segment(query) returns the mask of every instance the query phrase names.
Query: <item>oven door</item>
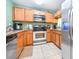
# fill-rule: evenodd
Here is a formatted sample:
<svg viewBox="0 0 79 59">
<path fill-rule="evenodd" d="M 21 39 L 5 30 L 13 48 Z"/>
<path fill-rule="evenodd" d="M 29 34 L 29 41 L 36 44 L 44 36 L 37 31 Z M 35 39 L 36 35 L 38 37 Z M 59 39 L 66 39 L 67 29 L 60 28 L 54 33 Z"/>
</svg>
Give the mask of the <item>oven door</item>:
<svg viewBox="0 0 79 59">
<path fill-rule="evenodd" d="M 33 32 L 33 36 L 34 34 L 33 39 L 34 41 L 45 40 L 46 40 L 46 31 L 35 31 L 37 32 Z"/>
</svg>

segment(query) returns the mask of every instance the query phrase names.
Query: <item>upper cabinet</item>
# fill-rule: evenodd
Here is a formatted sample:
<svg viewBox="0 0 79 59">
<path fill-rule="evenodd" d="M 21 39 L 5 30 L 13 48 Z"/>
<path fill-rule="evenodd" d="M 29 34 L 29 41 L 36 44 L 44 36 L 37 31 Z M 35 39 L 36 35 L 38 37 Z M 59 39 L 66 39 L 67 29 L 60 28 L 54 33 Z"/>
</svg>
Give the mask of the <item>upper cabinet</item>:
<svg viewBox="0 0 79 59">
<path fill-rule="evenodd" d="M 13 20 L 16 21 L 24 21 L 24 9 L 22 8 L 14 8 L 13 13 Z"/>
<path fill-rule="evenodd" d="M 57 19 L 61 17 L 61 11 L 59 10 L 55 13 L 54 17 Z"/>
<path fill-rule="evenodd" d="M 54 16 L 52 13 L 46 12 L 35 10 L 28 8 L 20 8 L 14 7 L 13 10 L 13 21 L 26 21 L 33 22 L 33 20 L 34 16 L 33 18 L 34 14 L 41 15 L 45 15 L 45 19 L 47 23 L 57 23 L 58 20 L 56 19 L 57 15 L 61 15 L 60 14 L 58 11 Z"/>
<path fill-rule="evenodd" d="M 34 10 L 34 14 L 41 15 L 45 15 L 45 12 L 36 10 Z"/>
<path fill-rule="evenodd" d="M 46 22 L 50 22 L 53 23 L 53 18 L 54 20 L 53 14 L 46 12 L 45 14 L 46 18 Z"/>
<path fill-rule="evenodd" d="M 33 10 L 31 9 L 25 9 L 25 21 L 33 21 Z"/>
</svg>

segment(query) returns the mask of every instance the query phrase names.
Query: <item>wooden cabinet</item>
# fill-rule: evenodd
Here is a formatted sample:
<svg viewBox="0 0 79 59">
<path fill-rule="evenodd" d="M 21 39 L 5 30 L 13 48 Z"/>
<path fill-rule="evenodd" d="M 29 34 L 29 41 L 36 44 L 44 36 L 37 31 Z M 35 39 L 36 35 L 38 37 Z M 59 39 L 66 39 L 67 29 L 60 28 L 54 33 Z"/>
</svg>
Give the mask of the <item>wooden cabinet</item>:
<svg viewBox="0 0 79 59">
<path fill-rule="evenodd" d="M 25 8 L 27 9 L 21 8 L 16 8 L 16 6 L 13 10 L 13 20 L 16 21 L 33 21 L 33 10 L 31 9 Z"/>
<path fill-rule="evenodd" d="M 31 9 L 25 9 L 25 14 L 24 18 L 25 16 L 25 21 L 33 21 L 33 10 Z"/>
<path fill-rule="evenodd" d="M 33 45 L 33 31 L 32 30 L 28 30 L 26 31 L 25 32 L 25 41 L 24 39 L 25 43 L 24 44 L 25 46 L 29 45 Z"/>
<path fill-rule="evenodd" d="M 18 33 L 17 34 L 17 43 L 16 54 L 17 58 L 18 58 L 22 51 L 24 46 L 24 32 L 20 32 Z"/>
<path fill-rule="evenodd" d="M 59 48 L 60 46 L 60 36 L 57 32 L 56 34 L 56 44 Z"/>
<path fill-rule="evenodd" d="M 34 10 L 34 14 L 41 15 L 45 15 L 45 12 L 43 11 Z"/>
<path fill-rule="evenodd" d="M 58 20 L 54 18 L 56 17 L 52 14 L 48 12 L 41 11 L 35 10 L 29 8 L 23 9 L 25 8 L 19 8 L 15 7 L 14 9 L 13 7 L 13 21 L 24 21 L 33 22 L 33 17 L 34 19 L 33 15 L 35 14 L 40 15 L 45 15 L 45 18 L 46 22 L 51 23 L 57 23 L 58 21 Z"/>
<path fill-rule="evenodd" d="M 14 8 L 13 11 L 13 20 L 16 21 L 24 21 L 24 9 L 22 8 Z"/>
<path fill-rule="evenodd" d="M 47 42 L 51 42 L 51 33 L 50 29 L 47 29 Z"/>
<path fill-rule="evenodd" d="M 56 30 L 52 30 L 51 33 L 51 40 L 57 47 L 61 48 L 61 32 L 60 32 Z"/>
<path fill-rule="evenodd" d="M 46 22 L 54 23 L 53 22 L 53 18 L 54 20 L 53 15 L 53 14 L 46 12 L 45 17 L 46 15 Z"/>
<path fill-rule="evenodd" d="M 54 17 L 53 22 L 54 23 L 58 23 L 58 19 L 55 19 Z"/>
<path fill-rule="evenodd" d="M 55 31 L 52 30 L 51 32 L 51 36 L 52 38 L 51 39 L 54 44 L 56 41 L 55 36 L 56 38 Z"/>
<path fill-rule="evenodd" d="M 60 48 L 62 43 L 62 37 L 60 33 Z"/>
</svg>

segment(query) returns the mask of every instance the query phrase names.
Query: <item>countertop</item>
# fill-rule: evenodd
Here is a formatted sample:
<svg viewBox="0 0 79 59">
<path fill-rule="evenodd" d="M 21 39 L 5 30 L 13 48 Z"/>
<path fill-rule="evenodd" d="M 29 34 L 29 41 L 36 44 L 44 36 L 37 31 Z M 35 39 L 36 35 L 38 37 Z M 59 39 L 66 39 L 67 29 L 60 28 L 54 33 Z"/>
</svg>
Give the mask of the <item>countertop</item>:
<svg viewBox="0 0 79 59">
<path fill-rule="evenodd" d="M 11 36 L 9 35 L 15 34 L 19 32 L 26 31 L 24 30 L 14 30 L 12 31 L 6 32 L 6 36 Z"/>
<path fill-rule="evenodd" d="M 15 34 L 19 32 L 25 31 L 27 30 L 14 30 L 12 31 L 6 32 L 6 36 L 11 36 L 9 35 Z M 51 29 L 49 30 L 53 30 L 61 32 L 61 29 Z"/>
</svg>

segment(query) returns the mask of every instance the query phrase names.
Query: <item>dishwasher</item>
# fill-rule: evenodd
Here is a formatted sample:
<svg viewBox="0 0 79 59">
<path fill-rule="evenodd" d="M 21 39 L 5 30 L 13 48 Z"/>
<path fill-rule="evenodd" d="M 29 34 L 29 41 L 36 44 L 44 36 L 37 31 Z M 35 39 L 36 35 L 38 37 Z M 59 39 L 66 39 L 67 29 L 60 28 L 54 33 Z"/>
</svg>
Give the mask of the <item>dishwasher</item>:
<svg viewBox="0 0 79 59">
<path fill-rule="evenodd" d="M 6 59 L 16 59 L 16 51 L 17 39 L 17 35 L 15 34 L 11 35 L 6 37 Z"/>
</svg>

